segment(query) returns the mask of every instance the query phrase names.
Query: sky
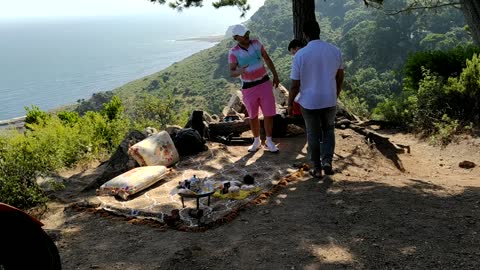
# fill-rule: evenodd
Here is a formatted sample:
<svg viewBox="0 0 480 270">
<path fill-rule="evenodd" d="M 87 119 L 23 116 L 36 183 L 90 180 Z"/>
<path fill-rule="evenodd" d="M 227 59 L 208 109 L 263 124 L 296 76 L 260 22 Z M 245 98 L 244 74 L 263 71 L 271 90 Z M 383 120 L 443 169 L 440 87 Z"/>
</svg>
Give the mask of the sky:
<svg viewBox="0 0 480 270">
<path fill-rule="evenodd" d="M 240 11 L 235 7 L 225 7 L 220 9 L 216 9 L 211 6 L 212 0 L 206 0 L 203 8 L 193 8 L 187 9 L 179 14 L 174 10 L 165 5 L 161 5 L 152 3 L 148 0 L 2 0 L 0 3 L 0 18 L 50 17 L 79 16 L 127 15 L 146 14 L 174 14 L 180 16 L 219 16 L 222 18 L 229 18 L 233 17 L 238 19 L 240 15 Z M 250 17 L 259 7 L 263 5 L 264 0 L 248 0 L 252 8 L 248 13 L 246 18 Z"/>
</svg>

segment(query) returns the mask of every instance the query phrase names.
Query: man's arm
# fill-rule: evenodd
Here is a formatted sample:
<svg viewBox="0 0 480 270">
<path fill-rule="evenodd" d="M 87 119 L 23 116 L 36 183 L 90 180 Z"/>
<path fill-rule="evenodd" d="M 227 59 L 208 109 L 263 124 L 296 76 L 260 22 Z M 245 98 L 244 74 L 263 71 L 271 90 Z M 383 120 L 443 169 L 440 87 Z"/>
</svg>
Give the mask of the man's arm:
<svg viewBox="0 0 480 270">
<path fill-rule="evenodd" d="M 272 61 L 269 56 L 265 50 L 262 50 L 262 56 L 267 66 L 270 70 L 272 73 L 274 78 L 273 79 L 273 85 L 276 87 L 278 87 L 279 83 L 279 80 L 278 75 L 276 71 L 275 67 Z"/>
<path fill-rule="evenodd" d="M 337 98 L 338 98 L 341 92 L 344 79 L 344 70 L 342 69 L 338 69 L 335 78 L 336 82 Z"/>
<path fill-rule="evenodd" d="M 291 84 L 289 92 L 288 103 L 288 115 L 293 116 L 293 105 L 295 98 L 298 94 L 300 89 L 300 80 L 291 80 Z"/>
</svg>

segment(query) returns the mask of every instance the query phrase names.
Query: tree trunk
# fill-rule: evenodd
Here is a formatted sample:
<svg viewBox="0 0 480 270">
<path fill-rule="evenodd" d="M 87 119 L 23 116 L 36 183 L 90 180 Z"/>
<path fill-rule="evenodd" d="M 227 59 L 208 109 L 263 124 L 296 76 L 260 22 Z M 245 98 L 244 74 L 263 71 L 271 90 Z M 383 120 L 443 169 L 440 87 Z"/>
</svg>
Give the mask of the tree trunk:
<svg viewBox="0 0 480 270">
<path fill-rule="evenodd" d="M 476 0 L 460 0 L 461 5 L 462 7 L 462 11 L 466 20 L 466 21 L 469 26 L 472 36 L 473 39 L 476 45 L 480 45 L 480 1 Z"/>
<path fill-rule="evenodd" d="M 306 43 L 304 39 L 302 30 L 303 24 L 307 21 L 316 19 L 315 12 L 315 0 L 292 0 L 293 22 L 293 26 L 294 38 Z"/>
</svg>

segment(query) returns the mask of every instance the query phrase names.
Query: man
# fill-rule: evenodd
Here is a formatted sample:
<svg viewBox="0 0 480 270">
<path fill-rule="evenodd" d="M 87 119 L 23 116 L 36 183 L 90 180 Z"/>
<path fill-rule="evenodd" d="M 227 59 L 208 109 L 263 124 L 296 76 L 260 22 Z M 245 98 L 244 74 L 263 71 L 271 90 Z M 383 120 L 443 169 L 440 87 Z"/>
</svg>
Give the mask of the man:
<svg viewBox="0 0 480 270">
<path fill-rule="evenodd" d="M 293 60 L 292 68 L 290 78 L 292 79 L 288 104 L 288 110 L 290 115 L 292 114 L 294 101 L 296 101 L 300 104 L 303 117 L 306 125 L 309 156 L 313 166 L 313 168 L 310 172 L 313 176 L 318 178 L 322 177 L 322 168 L 325 174 L 330 175 L 334 173 L 332 165 L 335 143 L 334 125 L 336 112 L 336 101 L 341 91 L 344 77 L 344 70 L 341 52 L 339 49 L 332 45 L 319 39 L 320 33 L 320 27 L 316 21 L 307 21 L 303 27 L 303 34 L 308 43 L 306 46 L 297 52 Z"/>
<path fill-rule="evenodd" d="M 289 44 L 288 46 L 288 50 L 293 57 L 298 51 L 299 50 L 303 47 L 303 45 L 301 41 L 297 39 L 293 39 Z"/>
<path fill-rule="evenodd" d="M 254 137 L 254 142 L 248 149 L 249 152 L 255 152 L 261 147 L 260 134 L 260 122 L 258 118 L 259 108 L 261 108 L 264 118 L 264 127 L 266 135 L 265 145 L 268 151 L 273 152 L 278 152 L 278 148 L 272 140 L 273 116 L 276 116 L 276 109 L 272 86 L 278 87 L 279 81 L 277 73 L 274 65 L 263 46 L 258 40 L 249 38 L 250 31 L 243 25 L 239 24 L 232 27 L 232 34 L 233 38 L 237 43 L 229 52 L 229 61 L 230 75 L 233 77 L 240 77 L 242 81 L 242 89 L 243 101 L 247 110 L 250 120 L 250 127 Z M 273 77 L 273 85 L 268 75 L 263 62 L 264 61 L 272 73 Z"/>
</svg>

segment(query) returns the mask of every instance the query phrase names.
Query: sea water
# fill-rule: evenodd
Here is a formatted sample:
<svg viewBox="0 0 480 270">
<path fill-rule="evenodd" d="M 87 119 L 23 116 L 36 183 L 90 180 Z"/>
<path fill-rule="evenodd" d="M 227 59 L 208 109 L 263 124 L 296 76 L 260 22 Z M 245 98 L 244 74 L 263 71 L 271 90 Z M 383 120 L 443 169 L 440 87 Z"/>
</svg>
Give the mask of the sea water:
<svg viewBox="0 0 480 270">
<path fill-rule="evenodd" d="M 191 38 L 225 34 L 225 25 L 202 24 L 200 18 L 196 21 L 151 15 L 135 15 L 137 16 L 56 18 L 0 19 L 0 120 L 26 115 L 24 107 L 34 105 L 45 111 L 64 105 L 76 103 L 80 99 L 87 99 L 94 93 L 113 89 L 131 81 L 159 71 L 192 54 L 215 45 L 215 43 L 197 40 L 181 40 Z"/>
</svg>

